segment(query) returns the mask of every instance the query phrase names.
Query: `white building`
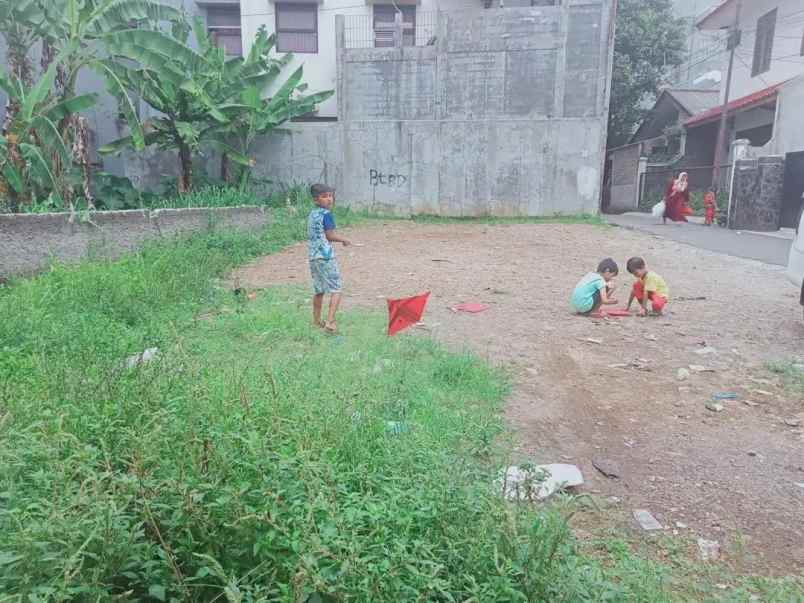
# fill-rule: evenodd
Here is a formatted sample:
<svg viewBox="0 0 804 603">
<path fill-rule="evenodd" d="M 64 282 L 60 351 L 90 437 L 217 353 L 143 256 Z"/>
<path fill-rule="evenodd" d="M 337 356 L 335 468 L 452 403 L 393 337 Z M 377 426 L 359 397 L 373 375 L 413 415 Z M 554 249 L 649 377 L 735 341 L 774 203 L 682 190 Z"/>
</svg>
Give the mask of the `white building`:
<svg viewBox="0 0 804 603">
<path fill-rule="evenodd" d="M 696 25 L 699 19 L 719 4 L 719 0 L 673 0 L 673 11 L 675 16 L 683 21 L 686 37 L 686 58 L 683 63 L 674 69 L 670 80 L 673 87 L 687 89 L 691 88 L 700 89 L 716 89 L 719 85 L 723 75 L 721 71 L 721 56 L 725 48 L 724 35 L 720 32 L 697 29 Z"/>
<path fill-rule="evenodd" d="M 785 188 L 785 206 L 782 223 L 786 225 L 793 220 L 804 186 L 804 84 L 804 0 L 725 0 L 698 21 L 698 28 L 705 31 L 725 31 L 734 27 L 741 33 L 735 52 L 727 110 L 728 115 L 726 143 L 730 145 L 734 140 L 748 139 L 754 155 L 784 155 L 786 159 Z M 724 80 L 721 85 L 721 105 L 690 118 L 685 124 L 689 130 L 711 125 L 720 119 L 726 90 L 726 69 L 729 53 L 722 54 Z"/>
<path fill-rule="evenodd" d="M 222 42 L 232 49 L 247 52 L 260 26 L 277 35 L 277 51 L 281 53 L 292 52 L 294 56 L 291 65 L 304 64 L 304 80 L 311 91 L 336 90 L 336 60 L 335 15 L 340 14 L 346 17 L 346 48 L 393 46 L 393 23 L 397 8 L 401 11 L 405 30 L 404 41 L 406 45 L 425 46 L 434 33 L 436 12 L 481 6 L 484 0 L 360 0 L 320 0 L 313 2 L 306 0 L 198 0 L 198 4 L 206 9 L 209 27 L 223 26 L 228 28 Z M 337 118 L 337 97 L 333 96 L 319 107 L 316 118 L 324 120 Z M 235 38 L 235 25 L 241 40 L 239 49 Z M 542 1 L 536 4 L 555 4 L 554 0 Z"/>
<path fill-rule="evenodd" d="M 698 27 L 703 30 L 724 30 L 736 25 L 742 34 L 735 53 L 729 98 L 730 127 L 731 139 L 746 138 L 756 147 L 764 147 L 767 152 L 781 153 L 804 150 L 804 139 L 801 135 L 802 116 L 801 103 L 804 93 L 798 90 L 804 87 L 801 77 L 804 73 L 804 0 L 742 0 L 738 24 L 736 23 L 739 0 L 726 0 L 698 22 Z M 690 119 L 689 126 L 720 118 L 720 107 Z M 724 75 L 729 53 L 724 53 L 722 57 Z M 721 90 L 721 104 L 725 99 L 725 75 Z M 788 122 L 795 114 L 799 116 L 797 122 Z M 794 136 L 794 130 L 800 133 Z"/>
</svg>

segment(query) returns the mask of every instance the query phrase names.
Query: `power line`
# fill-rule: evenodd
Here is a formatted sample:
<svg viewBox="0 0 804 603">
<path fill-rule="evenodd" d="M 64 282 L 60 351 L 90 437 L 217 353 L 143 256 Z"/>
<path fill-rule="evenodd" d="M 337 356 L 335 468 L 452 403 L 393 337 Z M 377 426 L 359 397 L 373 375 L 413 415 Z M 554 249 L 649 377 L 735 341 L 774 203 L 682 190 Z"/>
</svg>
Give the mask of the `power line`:
<svg viewBox="0 0 804 603">
<path fill-rule="evenodd" d="M 787 26 L 798 23 L 799 21 L 798 19 L 794 21 L 788 21 L 789 17 L 794 17 L 798 15 L 804 15 L 804 9 L 785 15 L 777 16 L 777 22 L 784 19 L 783 25 Z M 759 28 L 752 28 L 743 30 L 745 32 L 752 32 L 757 30 Z"/>
<path fill-rule="evenodd" d="M 745 58 L 737 51 L 735 54 L 739 60 L 749 71 L 753 72 L 753 67 L 749 65 Z M 769 87 L 770 85 L 762 76 L 761 74 L 758 74 L 754 77 L 758 77 L 764 85 L 765 87 Z"/>
</svg>

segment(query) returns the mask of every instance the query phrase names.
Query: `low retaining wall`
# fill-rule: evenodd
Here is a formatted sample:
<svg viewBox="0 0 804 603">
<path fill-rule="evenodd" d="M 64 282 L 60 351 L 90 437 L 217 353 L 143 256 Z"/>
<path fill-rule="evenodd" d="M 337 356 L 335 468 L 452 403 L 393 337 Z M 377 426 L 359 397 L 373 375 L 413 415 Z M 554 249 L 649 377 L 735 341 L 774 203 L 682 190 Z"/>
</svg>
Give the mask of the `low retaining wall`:
<svg viewBox="0 0 804 603">
<path fill-rule="evenodd" d="M 75 214 L 67 213 L 27 214 L 0 214 L 0 277 L 31 274 L 47 267 L 52 261 L 71 262 L 81 260 L 91 253 L 95 256 L 112 258 L 136 249 L 145 242 L 158 238 L 205 231 L 218 227 L 242 230 L 258 229 L 268 224 L 269 217 L 263 208 L 249 207 L 211 208 L 111 211 Z"/>
</svg>

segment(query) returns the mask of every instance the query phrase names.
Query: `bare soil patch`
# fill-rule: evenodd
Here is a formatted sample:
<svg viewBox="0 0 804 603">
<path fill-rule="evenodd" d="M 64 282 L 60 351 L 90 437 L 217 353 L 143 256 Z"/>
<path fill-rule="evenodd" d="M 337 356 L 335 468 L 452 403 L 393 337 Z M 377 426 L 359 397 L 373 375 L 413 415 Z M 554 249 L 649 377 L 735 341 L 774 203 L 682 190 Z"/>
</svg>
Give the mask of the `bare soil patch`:
<svg viewBox="0 0 804 603">
<path fill-rule="evenodd" d="M 347 289 L 344 308 L 359 306 L 384 311 L 384 297 L 402 297 L 430 290 L 432 295 L 425 318 L 426 328 L 453 347 L 465 346 L 513 372 L 515 387 L 505 413 L 521 444 L 516 454 L 541 462 L 571 462 L 581 466 L 589 492 L 621 499 L 622 518 L 635 509 L 648 509 L 669 531 L 681 523 L 680 534 L 719 540 L 735 570 L 794 574 L 804 569 L 804 488 L 796 484 L 804 483 L 804 400 L 764 368 L 765 362 L 804 356 L 804 327 L 796 292 L 777 267 L 713 253 L 632 231 L 583 225 L 502 225 L 458 224 L 426 225 L 390 220 L 353 228 L 348 235 L 363 246 L 337 249 Z M 567 300 L 576 281 L 607 255 L 620 263 L 618 298 L 625 302 L 632 278 L 625 271 L 625 259 L 638 253 L 669 282 L 672 297 L 668 314 L 663 318 L 596 320 L 571 315 Z M 252 287 L 309 283 L 304 243 L 240 269 L 238 277 Z M 452 313 L 448 307 L 460 302 L 483 302 L 492 308 L 476 315 Z M 739 399 L 723 401 L 724 410 L 715 413 L 705 407 L 713 392 L 735 392 Z M 681 382 L 676 371 L 697 364 L 714 372 L 695 372 Z M 616 467 L 620 478 L 605 477 L 592 463 Z M 715 348 L 715 353 L 699 354 L 705 347 Z"/>
</svg>

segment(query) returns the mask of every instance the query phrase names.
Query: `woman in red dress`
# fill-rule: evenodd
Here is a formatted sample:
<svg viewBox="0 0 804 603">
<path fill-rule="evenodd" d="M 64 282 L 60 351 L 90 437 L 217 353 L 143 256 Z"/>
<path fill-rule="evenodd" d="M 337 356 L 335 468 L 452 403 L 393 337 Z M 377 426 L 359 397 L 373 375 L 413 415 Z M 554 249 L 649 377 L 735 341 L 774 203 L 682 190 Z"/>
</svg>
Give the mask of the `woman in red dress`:
<svg viewBox="0 0 804 603">
<path fill-rule="evenodd" d="M 665 195 L 665 211 L 663 219 L 664 223 L 669 219 L 676 222 L 687 222 L 687 216 L 692 213 L 689 203 L 688 176 L 687 172 L 682 172 L 678 178 L 669 182 Z"/>
</svg>

